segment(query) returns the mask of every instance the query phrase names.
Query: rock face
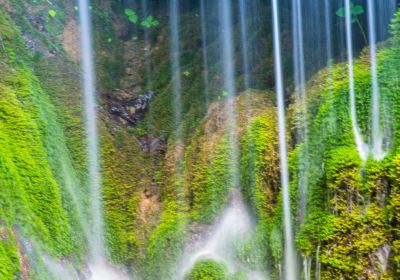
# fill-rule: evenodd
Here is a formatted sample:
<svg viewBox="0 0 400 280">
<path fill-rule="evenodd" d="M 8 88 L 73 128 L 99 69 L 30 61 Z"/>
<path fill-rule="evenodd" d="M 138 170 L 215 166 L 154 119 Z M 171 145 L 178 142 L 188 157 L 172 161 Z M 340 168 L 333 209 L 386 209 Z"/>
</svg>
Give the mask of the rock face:
<svg viewBox="0 0 400 280">
<path fill-rule="evenodd" d="M 135 126 L 137 123 L 149 109 L 150 103 L 154 96 L 154 92 L 150 91 L 148 93 L 139 95 L 132 99 L 126 99 L 130 95 L 126 95 L 123 93 L 113 93 L 108 96 L 108 112 L 112 115 L 114 120 L 123 124 L 131 126 Z"/>
<path fill-rule="evenodd" d="M 138 138 L 138 140 L 144 152 L 153 154 L 156 153 L 160 153 L 164 154 L 165 153 L 167 148 L 166 146 L 167 140 L 165 136 L 157 137 L 155 137 L 150 135 L 146 135 L 146 136 Z"/>
</svg>

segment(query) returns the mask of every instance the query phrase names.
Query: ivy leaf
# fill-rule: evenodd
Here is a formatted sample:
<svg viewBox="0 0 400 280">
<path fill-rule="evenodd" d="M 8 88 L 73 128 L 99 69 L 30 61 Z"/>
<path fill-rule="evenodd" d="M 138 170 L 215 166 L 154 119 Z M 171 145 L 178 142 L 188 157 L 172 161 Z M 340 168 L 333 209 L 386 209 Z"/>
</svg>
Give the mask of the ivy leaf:
<svg viewBox="0 0 400 280">
<path fill-rule="evenodd" d="M 183 72 L 183 75 L 186 77 L 188 77 L 192 74 L 190 72 L 186 70 L 186 71 Z"/>
<path fill-rule="evenodd" d="M 228 91 L 224 90 L 223 89 L 222 95 L 223 97 L 227 97 L 229 95 Z"/>
<path fill-rule="evenodd" d="M 51 9 L 48 11 L 49 16 L 53 18 L 56 16 L 57 12 L 55 10 Z"/>
</svg>

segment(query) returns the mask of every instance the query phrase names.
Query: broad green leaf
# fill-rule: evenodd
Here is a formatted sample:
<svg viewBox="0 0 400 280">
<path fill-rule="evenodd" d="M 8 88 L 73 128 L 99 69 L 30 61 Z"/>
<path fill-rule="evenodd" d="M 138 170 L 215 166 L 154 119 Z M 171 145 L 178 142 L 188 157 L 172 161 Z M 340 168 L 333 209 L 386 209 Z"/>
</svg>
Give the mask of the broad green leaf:
<svg viewBox="0 0 400 280">
<path fill-rule="evenodd" d="M 346 11 L 345 13 L 345 8 L 343 7 L 339 9 L 338 9 L 336 13 L 337 16 L 341 17 L 345 17 Z"/>
<path fill-rule="evenodd" d="M 363 14 L 365 12 L 364 7 L 360 5 L 357 5 L 353 7 L 352 6 L 351 11 L 352 15 L 358 16 L 359 15 Z"/>
</svg>

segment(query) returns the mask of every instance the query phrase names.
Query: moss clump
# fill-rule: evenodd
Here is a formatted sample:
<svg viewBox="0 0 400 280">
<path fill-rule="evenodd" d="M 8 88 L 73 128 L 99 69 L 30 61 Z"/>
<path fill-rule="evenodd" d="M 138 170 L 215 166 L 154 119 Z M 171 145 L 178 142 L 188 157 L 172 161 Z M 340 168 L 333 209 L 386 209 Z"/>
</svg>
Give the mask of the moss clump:
<svg viewBox="0 0 400 280">
<path fill-rule="evenodd" d="M 210 260 L 206 259 L 208 260 L 202 260 L 197 262 L 193 267 L 191 271 L 185 278 L 185 280 L 224 280 L 228 279 L 227 274 L 228 274 L 228 270 L 225 264 L 218 262 L 214 260 Z"/>
</svg>

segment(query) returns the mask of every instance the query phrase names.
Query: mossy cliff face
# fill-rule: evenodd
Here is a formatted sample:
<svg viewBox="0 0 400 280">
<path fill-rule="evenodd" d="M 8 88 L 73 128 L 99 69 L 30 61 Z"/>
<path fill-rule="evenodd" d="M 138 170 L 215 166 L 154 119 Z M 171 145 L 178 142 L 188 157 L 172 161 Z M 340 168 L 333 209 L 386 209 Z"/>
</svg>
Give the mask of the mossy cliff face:
<svg viewBox="0 0 400 280">
<path fill-rule="evenodd" d="M 40 253 L 44 252 L 58 258 L 70 258 L 73 262 L 81 263 L 84 252 L 83 228 L 80 221 L 75 199 L 85 190 L 79 187 L 81 178 L 75 168 L 79 163 L 79 152 L 73 160 L 68 146 L 75 142 L 73 138 L 66 140 L 64 127 L 57 121 L 65 115 L 59 115 L 45 84 L 35 72 L 33 66 L 41 59 L 35 59 L 26 48 L 21 33 L 4 11 L 0 11 L 1 32 L 1 62 L 2 66 L 0 75 L 1 113 L 1 141 L 0 163 L 1 193 L 1 255 L 0 270 L 1 278 L 10 279 L 19 275 L 26 277 L 35 277 L 46 279 L 47 275 L 41 267 Z M 36 269 L 25 260 L 28 254 L 33 258 L 38 258 Z M 80 138 L 75 148 L 82 147 Z M 61 95 L 62 89 L 51 93 Z M 80 131 L 71 129 L 70 135 Z"/>
<path fill-rule="evenodd" d="M 209 227 L 224 208 L 238 168 L 240 187 L 257 221 L 256 230 L 236 245 L 235 260 L 246 268 L 256 270 L 267 265 L 274 279 L 280 278 L 283 249 L 282 203 L 280 189 L 277 119 L 272 92 L 249 90 L 236 97 L 238 166 L 232 164 L 232 147 L 229 142 L 228 120 L 225 114 L 227 104 L 222 81 L 216 10 L 210 13 L 208 50 L 210 83 L 208 108 L 205 96 L 199 21 L 193 11 L 182 14 L 181 42 L 183 137 L 178 142 L 174 137 L 172 90 L 170 67 L 168 19 L 162 9 L 153 11 L 161 26 L 147 30 L 149 40 L 145 42 L 145 29 L 132 25 L 124 15 L 124 1 L 97 1 L 92 2 L 99 97 L 99 116 L 107 254 L 111 262 L 129 269 L 144 279 L 174 279 L 177 264 L 185 246 L 193 235 L 200 234 Z M 79 77 L 79 46 L 76 12 L 71 1 L 0 1 L 0 64 L 0 279 L 55 279 L 46 270 L 41 254 L 75 264 L 76 269 L 84 272 L 87 250 L 82 218 L 87 214 L 86 158 Z M 308 145 L 294 143 L 300 106 L 291 102 L 288 118 L 292 207 L 297 249 L 304 258 L 312 261 L 313 271 L 318 258 L 321 279 L 396 279 L 400 277 L 400 189 L 400 157 L 398 153 L 400 100 L 399 23 L 397 19 L 393 24 L 393 38 L 379 49 L 379 81 L 384 118 L 380 121 L 391 146 L 385 160 L 362 162 L 355 147 L 349 111 L 347 65 L 340 64 L 326 68 L 312 77 L 307 86 Z M 357 118 L 366 141 L 371 132 L 371 82 L 367 50 L 355 62 Z M 261 43 L 265 63 L 254 63 L 252 70 L 253 86 L 266 89 L 274 85 L 269 31 L 253 30 L 252 43 Z M 147 111 L 134 125 L 121 121 L 110 112 L 110 101 L 118 100 L 123 106 L 149 91 L 155 92 Z M 188 279 L 246 279 L 240 275 L 227 275 L 225 268 L 217 263 L 206 261 L 195 266 Z M 298 174 L 306 174 L 307 198 L 306 213 L 299 214 L 300 182 L 305 180 Z M 236 69 L 242 69 L 240 51 L 235 51 Z M 242 89 L 244 76 L 237 70 L 237 88 Z M 55 10 L 55 16 L 50 15 L 49 10 Z M 147 66 L 145 56 L 151 58 Z"/>
<path fill-rule="evenodd" d="M 308 189 L 305 221 L 297 233 L 297 244 L 304 257 L 319 260 L 321 279 L 341 278 L 346 279 L 375 279 L 398 279 L 398 251 L 396 247 L 398 242 L 397 219 L 393 211 L 396 207 L 398 194 L 396 169 L 398 146 L 398 104 L 400 100 L 398 93 L 398 67 L 399 59 L 398 44 L 398 17 L 392 27 L 394 37 L 378 51 L 379 77 L 382 112 L 381 124 L 388 137 L 390 148 L 384 160 L 378 162 L 370 158 L 364 164 L 360 158 L 355 146 L 350 117 L 348 101 L 348 91 L 347 66 L 343 64 L 327 68 L 311 79 L 308 89 L 309 97 L 307 109 L 309 140 L 307 152 L 303 145 L 296 148 L 291 163 L 295 183 L 300 179 L 295 176 L 304 165 L 309 169 L 307 173 Z M 355 76 L 357 112 L 358 122 L 366 141 L 371 133 L 371 83 L 369 61 L 366 50 L 356 62 L 354 68 Z M 293 189 L 299 189 L 294 183 Z"/>
</svg>

